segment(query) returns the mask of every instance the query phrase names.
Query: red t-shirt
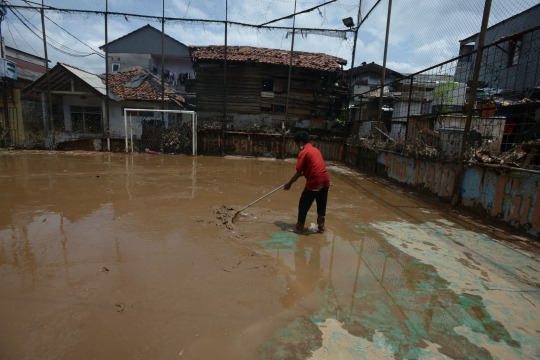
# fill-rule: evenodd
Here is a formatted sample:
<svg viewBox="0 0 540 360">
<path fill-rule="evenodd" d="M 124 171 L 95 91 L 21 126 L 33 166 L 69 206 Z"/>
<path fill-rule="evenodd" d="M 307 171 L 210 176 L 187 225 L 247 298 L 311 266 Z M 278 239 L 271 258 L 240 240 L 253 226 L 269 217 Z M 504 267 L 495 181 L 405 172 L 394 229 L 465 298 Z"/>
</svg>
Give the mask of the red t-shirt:
<svg viewBox="0 0 540 360">
<path fill-rule="evenodd" d="M 296 170 L 303 173 L 306 178 L 305 190 L 315 190 L 330 186 L 330 178 L 320 151 L 310 144 L 305 144 L 302 150 L 298 155 L 298 159 L 296 167 Z"/>
</svg>

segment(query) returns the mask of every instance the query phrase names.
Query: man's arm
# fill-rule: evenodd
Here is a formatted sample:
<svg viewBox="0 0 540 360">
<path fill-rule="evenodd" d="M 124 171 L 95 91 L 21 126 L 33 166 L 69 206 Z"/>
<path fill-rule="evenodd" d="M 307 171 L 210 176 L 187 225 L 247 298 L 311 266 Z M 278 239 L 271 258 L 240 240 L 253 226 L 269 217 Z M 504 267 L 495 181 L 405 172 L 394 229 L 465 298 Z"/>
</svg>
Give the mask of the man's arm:
<svg viewBox="0 0 540 360">
<path fill-rule="evenodd" d="M 296 182 L 299 178 L 303 176 L 303 172 L 297 171 L 293 176 L 288 183 L 285 184 L 284 189 L 285 190 L 289 190 L 294 182 Z"/>
</svg>

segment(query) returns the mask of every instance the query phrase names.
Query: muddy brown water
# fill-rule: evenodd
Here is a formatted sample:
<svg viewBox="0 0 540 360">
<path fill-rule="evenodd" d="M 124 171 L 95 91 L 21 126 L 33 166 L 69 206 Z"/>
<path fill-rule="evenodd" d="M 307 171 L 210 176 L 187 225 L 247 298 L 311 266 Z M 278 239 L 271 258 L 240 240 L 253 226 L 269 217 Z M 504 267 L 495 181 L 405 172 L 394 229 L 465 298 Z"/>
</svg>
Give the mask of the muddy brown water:
<svg viewBox="0 0 540 360">
<path fill-rule="evenodd" d="M 0 359 L 250 359 L 427 358 L 532 358 L 540 355 L 540 264 L 492 240 L 488 236 L 454 223 L 439 211 L 409 196 L 373 182 L 359 174 L 352 174 L 330 163 L 332 186 L 329 195 L 326 234 L 292 234 L 285 230 L 296 222 L 296 205 L 305 180 L 300 179 L 289 192 L 280 191 L 248 209 L 234 226 L 229 220 L 236 210 L 286 182 L 294 172 L 294 162 L 227 159 L 223 158 L 109 154 L 78 152 L 0 152 Z M 316 222 L 315 203 L 308 217 L 308 223 Z"/>
</svg>

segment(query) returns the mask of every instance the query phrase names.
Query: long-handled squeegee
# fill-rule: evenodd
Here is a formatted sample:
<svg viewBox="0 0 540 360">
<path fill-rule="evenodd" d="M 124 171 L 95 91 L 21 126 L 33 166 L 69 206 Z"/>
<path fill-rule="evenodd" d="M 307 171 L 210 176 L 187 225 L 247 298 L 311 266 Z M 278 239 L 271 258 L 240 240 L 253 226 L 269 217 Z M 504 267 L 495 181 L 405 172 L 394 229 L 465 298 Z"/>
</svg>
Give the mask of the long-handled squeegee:
<svg viewBox="0 0 540 360">
<path fill-rule="evenodd" d="M 277 191 L 285 186 L 285 184 L 282 185 L 268 193 L 256 200 L 249 204 L 243 208 L 236 212 L 232 219 L 233 225 L 237 220 L 237 218 L 240 213 L 252 205 L 265 198 Z"/>
</svg>

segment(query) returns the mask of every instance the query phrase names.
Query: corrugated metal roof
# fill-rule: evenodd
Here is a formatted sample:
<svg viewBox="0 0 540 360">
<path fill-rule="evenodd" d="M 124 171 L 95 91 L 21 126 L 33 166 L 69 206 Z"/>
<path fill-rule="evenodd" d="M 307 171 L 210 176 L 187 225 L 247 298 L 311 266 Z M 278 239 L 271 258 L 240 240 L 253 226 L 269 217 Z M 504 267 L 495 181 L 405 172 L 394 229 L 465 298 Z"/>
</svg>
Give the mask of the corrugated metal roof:
<svg viewBox="0 0 540 360">
<path fill-rule="evenodd" d="M 60 63 L 65 69 L 69 71 L 80 79 L 103 95 L 106 95 L 106 87 L 101 78 L 97 75 L 77 68 L 64 63 Z"/>
</svg>

